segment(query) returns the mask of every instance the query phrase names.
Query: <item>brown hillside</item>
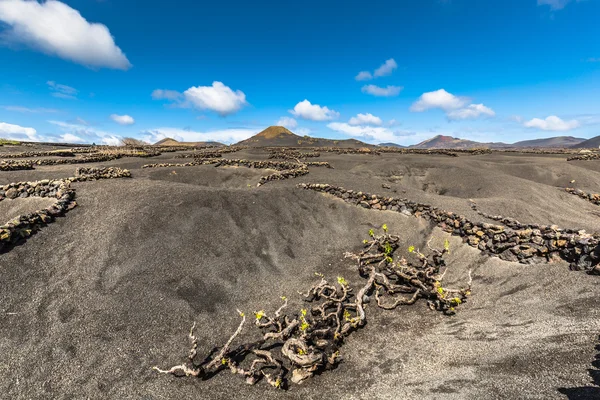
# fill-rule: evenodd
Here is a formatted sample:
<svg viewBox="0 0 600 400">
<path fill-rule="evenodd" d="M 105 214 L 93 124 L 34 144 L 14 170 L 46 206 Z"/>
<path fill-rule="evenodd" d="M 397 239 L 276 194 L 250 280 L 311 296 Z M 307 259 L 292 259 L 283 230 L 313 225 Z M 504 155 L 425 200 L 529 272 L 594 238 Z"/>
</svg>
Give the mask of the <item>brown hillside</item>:
<svg viewBox="0 0 600 400">
<path fill-rule="evenodd" d="M 315 138 L 307 136 L 300 136 L 295 134 L 286 128 L 281 126 L 271 126 L 255 135 L 250 138 L 237 143 L 237 145 L 256 147 L 336 147 L 347 148 L 376 147 L 354 139 L 340 140 L 336 140 L 320 138 Z"/>
<path fill-rule="evenodd" d="M 196 146 L 223 146 L 223 144 L 218 142 L 180 142 L 172 138 L 165 138 L 153 144 L 156 146 L 191 146 L 189 147 Z"/>
</svg>

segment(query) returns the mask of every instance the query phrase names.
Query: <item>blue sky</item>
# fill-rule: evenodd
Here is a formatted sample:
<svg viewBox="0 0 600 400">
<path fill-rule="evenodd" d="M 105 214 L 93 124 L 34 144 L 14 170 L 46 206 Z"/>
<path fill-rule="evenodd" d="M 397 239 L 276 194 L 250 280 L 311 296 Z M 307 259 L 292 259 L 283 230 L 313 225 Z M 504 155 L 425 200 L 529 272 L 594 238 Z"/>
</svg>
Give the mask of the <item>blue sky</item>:
<svg viewBox="0 0 600 400">
<path fill-rule="evenodd" d="M 332 138 L 356 138 L 370 143 L 391 142 L 413 144 L 439 134 L 481 141 L 514 141 L 553 136 L 593 137 L 600 134 L 600 0 L 524 0 L 316 1 L 203 2 L 178 0 L 142 2 L 130 0 L 68 0 L 62 1 L 0 0 L 0 136 L 25 140 L 50 140 L 114 144 L 125 135 L 153 141 L 169 136 L 181 140 L 216 140 L 229 143 L 246 138 L 273 124 L 282 123 L 298 134 Z"/>
</svg>

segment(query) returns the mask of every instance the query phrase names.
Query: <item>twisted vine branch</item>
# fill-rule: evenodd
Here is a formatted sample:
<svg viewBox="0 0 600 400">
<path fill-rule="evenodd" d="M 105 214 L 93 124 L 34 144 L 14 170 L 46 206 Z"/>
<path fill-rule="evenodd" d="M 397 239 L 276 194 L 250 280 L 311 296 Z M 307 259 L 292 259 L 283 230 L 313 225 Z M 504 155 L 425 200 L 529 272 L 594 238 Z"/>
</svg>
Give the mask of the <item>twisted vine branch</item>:
<svg viewBox="0 0 600 400">
<path fill-rule="evenodd" d="M 387 225 L 383 225 L 384 233 L 378 236 L 371 230 L 369 239 L 364 241 L 364 249 L 358 253 L 346 253 L 345 257 L 355 261 L 361 284 L 354 288 L 342 277 L 338 277 L 336 283 L 331 283 L 321 274 L 315 274 L 322 279 L 305 293 L 299 292 L 309 305 L 298 313 L 290 314 L 282 313 L 288 306 L 288 298 L 282 297 L 283 303 L 271 316 L 263 310 L 255 312 L 255 325 L 262 333 L 261 339 L 232 348 L 232 343 L 241 333 L 246 321 L 246 315 L 238 310 L 241 317 L 239 326 L 222 347 L 215 350 L 201 362 L 197 362 L 198 339 L 194 333 L 195 323 L 188 335 L 192 343 L 187 362 L 165 370 L 154 367 L 160 373 L 182 376 L 192 376 L 207 379 L 228 368 L 232 373 L 243 376 L 248 384 L 254 384 L 264 378 L 267 383 L 277 388 L 285 388 L 291 383 L 300 383 L 319 372 L 335 368 L 342 359 L 340 349 L 348 335 L 366 324 L 366 309 L 373 296 L 378 307 L 387 310 L 416 303 L 420 299 L 425 299 L 430 308 L 452 316 L 456 311 L 456 307 L 467 299 L 471 289 L 470 271 L 467 288 L 451 289 L 443 287 L 442 283 L 447 267 L 443 256 L 449 252 L 449 246 L 446 240 L 443 250 L 433 249 L 428 242 L 429 255 L 425 255 L 411 246 L 408 258 L 394 256 L 399 248 L 399 236 L 388 234 Z"/>
</svg>

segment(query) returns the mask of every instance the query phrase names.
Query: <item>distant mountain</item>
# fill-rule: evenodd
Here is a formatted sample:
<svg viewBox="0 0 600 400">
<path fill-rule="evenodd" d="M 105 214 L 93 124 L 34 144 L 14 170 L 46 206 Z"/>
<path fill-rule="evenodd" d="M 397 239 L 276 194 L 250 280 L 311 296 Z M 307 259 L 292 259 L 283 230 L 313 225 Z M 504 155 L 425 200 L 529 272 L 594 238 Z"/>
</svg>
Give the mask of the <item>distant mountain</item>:
<svg viewBox="0 0 600 400">
<path fill-rule="evenodd" d="M 600 136 L 597 136 L 590 139 L 586 140 L 585 140 L 575 145 L 571 146 L 573 148 L 596 148 L 596 149 L 600 147 Z"/>
<path fill-rule="evenodd" d="M 579 148 L 585 143 L 596 139 L 596 142 L 592 142 L 588 147 L 596 147 L 600 146 L 600 136 L 585 142 L 585 139 L 568 136 L 563 136 L 521 141 L 511 144 L 500 142 L 480 142 L 457 138 L 448 136 L 439 135 L 412 146 L 408 146 L 411 148 L 424 149 L 460 149 L 479 148 L 502 149 L 529 148 L 565 148 L 574 147 Z"/>
<path fill-rule="evenodd" d="M 500 143 L 482 143 L 474 141 L 451 137 L 451 136 L 438 135 L 430 139 L 424 141 L 415 145 L 409 146 L 410 148 L 421 149 L 463 149 L 485 147 L 491 147 L 494 145 L 504 145 Z"/>
<path fill-rule="evenodd" d="M 395 143 L 391 143 L 392 142 L 388 143 L 381 143 L 377 146 L 382 147 L 393 147 L 404 148 L 407 146 L 400 145 Z"/>
<path fill-rule="evenodd" d="M 191 146 L 189 147 L 198 146 L 214 146 L 216 147 L 225 146 L 224 144 L 217 142 L 212 141 L 208 142 L 180 142 L 174 139 L 170 138 L 165 138 L 153 144 L 156 146 Z"/>
<path fill-rule="evenodd" d="M 581 143 L 585 142 L 586 139 L 569 136 L 558 136 L 560 137 L 555 137 L 523 141 L 517 142 L 511 145 L 513 147 L 525 147 L 548 148 L 559 148 L 580 147 Z"/>
<path fill-rule="evenodd" d="M 319 138 L 315 138 L 307 136 L 300 136 L 295 134 L 283 126 L 271 126 L 248 139 L 238 142 L 236 145 L 255 147 L 329 147 L 352 148 L 360 148 L 364 147 L 371 148 L 376 147 L 354 139 L 340 140 L 335 140 Z"/>
</svg>

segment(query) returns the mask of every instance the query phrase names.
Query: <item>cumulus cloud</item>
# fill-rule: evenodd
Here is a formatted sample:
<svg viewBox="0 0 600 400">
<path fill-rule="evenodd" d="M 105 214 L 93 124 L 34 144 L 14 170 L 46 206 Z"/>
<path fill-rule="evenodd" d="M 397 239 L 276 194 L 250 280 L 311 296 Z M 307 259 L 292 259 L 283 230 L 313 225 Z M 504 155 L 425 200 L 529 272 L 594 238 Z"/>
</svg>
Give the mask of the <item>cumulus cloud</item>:
<svg viewBox="0 0 600 400">
<path fill-rule="evenodd" d="M 362 87 L 362 92 L 365 93 L 380 97 L 390 97 L 397 96 L 404 88 L 400 86 L 393 86 L 389 85 L 386 87 L 380 87 L 372 84 L 370 85 L 366 85 Z"/>
<path fill-rule="evenodd" d="M 60 111 L 56 109 L 46 108 L 31 108 L 19 106 L 3 106 L 1 107 L 2 108 L 8 111 L 11 111 L 23 113 L 56 113 Z"/>
<path fill-rule="evenodd" d="M 354 117 L 351 118 L 348 123 L 351 125 L 374 125 L 378 126 L 382 125 L 382 120 L 378 117 L 371 114 L 370 113 L 362 114 L 359 113 Z"/>
<path fill-rule="evenodd" d="M 122 137 L 118 135 L 93 128 L 88 126 L 66 122 L 50 120 L 48 122 L 58 127 L 64 133 L 58 137 L 63 139 L 62 141 L 71 141 L 64 139 L 66 137 L 72 138 L 75 137 L 79 138 L 78 143 L 93 143 L 109 145 L 119 145 Z M 56 138 L 47 140 L 50 141 L 56 140 Z"/>
<path fill-rule="evenodd" d="M 286 127 L 286 128 L 291 130 L 297 127 L 298 125 L 297 121 L 293 118 L 285 116 L 279 119 L 276 125 Z"/>
<path fill-rule="evenodd" d="M 447 113 L 447 117 L 452 120 L 474 119 L 483 116 L 488 116 L 492 117 L 495 116 L 495 112 L 490 108 L 482 104 L 471 104 L 467 106 L 467 107 L 455 110 L 450 111 Z"/>
<path fill-rule="evenodd" d="M 544 119 L 534 118 L 524 123 L 524 126 L 528 128 L 535 128 L 547 131 L 566 131 L 574 129 L 580 127 L 580 121 L 572 119 L 574 120 L 565 121 L 560 118 L 556 116 L 549 116 Z"/>
<path fill-rule="evenodd" d="M 373 77 L 371 73 L 367 71 L 361 71 L 356 75 L 355 80 L 360 81 L 369 80 L 373 79 Z"/>
<path fill-rule="evenodd" d="M 215 112 L 222 116 L 230 115 L 240 110 L 243 106 L 247 105 L 245 94 L 239 90 L 234 91 L 229 87 L 218 81 L 214 81 L 212 86 L 204 86 L 192 87 L 186 90 L 183 94 L 186 100 L 194 107 L 203 110 L 210 110 Z"/>
<path fill-rule="evenodd" d="M 399 139 L 390 128 L 383 127 L 359 126 L 351 125 L 347 123 L 332 122 L 327 125 L 327 127 L 335 131 L 355 137 L 357 137 L 370 142 L 392 142 Z"/>
<path fill-rule="evenodd" d="M 248 138 L 258 133 L 262 128 L 252 129 L 230 129 L 207 131 L 202 132 L 184 129 L 164 127 L 150 130 L 144 132 L 143 140 L 153 143 L 165 138 L 172 138 L 179 141 L 192 142 L 198 142 L 215 141 L 228 144 L 235 143 Z"/>
<path fill-rule="evenodd" d="M 469 100 L 463 97 L 458 97 L 448 92 L 444 89 L 438 89 L 440 90 L 423 93 L 417 101 L 411 105 L 410 110 L 414 112 L 422 112 L 430 109 L 437 108 L 447 111 L 462 108 L 467 104 Z"/>
<path fill-rule="evenodd" d="M 574 0 L 537 0 L 537 4 L 540 5 L 546 5 L 550 6 L 551 10 L 558 10 L 562 9 L 567 5 L 573 1 Z M 576 2 L 580 2 L 584 0 L 575 0 Z"/>
<path fill-rule="evenodd" d="M 39 140 L 36 129 L 29 127 L 23 127 L 18 125 L 0 122 L 0 137 L 13 140 L 35 141 Z"/>
<path fill-rule="evenodd" d="M 387 76 L 391 75 L 394 70 L 397 69 L 397 64 L 393 58 L 386 60 L 386 61 L 372 73 L 368 71 L 361 71 L 355 76 L 355 80 L 360 81 L 369 80 L 380 77 Z"/>
<path fill-rule="evenodd" d="M 130 68 L 131 64 L 120 48 L 116 46 L 114 39 L 109 30 L 105 25 L 98 23 L 90 23 L 76 10 L 61 2 L 52 0 L 42 2 L 27 0 L 1 0 L 0 5 L 0 20 L 10 27 L 2 34 L 7 42 L 21 43 L 47 54 L 56 56 L 92 68 L 108 68 L 126 70 Z"/>
<path fill-rule="evenodd" d="M 470 99 L 466 97 L 460 97 L 448 92 L 444 89 L 440 89 L 435 91 L 423 93 L 410 107 L 410 111 L 415 112 L 423 112 L 432 109 L 442 109 L 450 120 L 455 120 L 474 119 L 483 116 L 494 117 L 495 113 L 492 109 L 482 104 L 469 104 Z"/>
<path fill-rule="evenodd" d="M 85 139 L 79 137 L 75 135 L 68 133 L 61 135 L 61 138 L 63 142 L 68 143 L 85 143 Z"/>
<path fill-rule="evenodd" d="M 76 99 L 76 95 L 78 94 L 78 90 L 72 87 L 62 84 L 57 83 L 54 81 L 47 81 L 48 86 L 51 91 L 51 95 L 58 98 L 67 99 Z"/>
<path fill-rule="evenodd" d="M 393 58 L 386 60 L 385 63 L 375 70 L 373 74 L 374 77 L 381 77 L 391 75 L 394 70 L 397 69 L 397 64 Z"/>
<path fill-rule="evenodd" d="M 299 118 L 316 121 L 322 121 L 331 120 L 339 117 L 339 113 L 325 106 L 321 107 L 320 105 L 316 104 L 311 104 L 311 102 L 306 99 L 296 104 L 293 110 L 288 110 L 291 114 Z"/>
<path fill-rule="evenodd" d="M 201 110 L 208 110 L 213 111 L 222 116 L 226 116 L 235 113 L 248 104 L 244 93 L 239 90 L 233 90 L 229 87 L 218 81 L 214 81 L 211 86 L 205 86 L 191 87 L 182 93 L 174 90 L 158 89 L 154 90 L 151 95 L 153 99 L 158 100 L 162 99 L 171 101 L 171 106 L 182 108 L 195 108 Z"/>
<path fill-rule="evenodd" d="M 122 115 L 112 114 L 110 117 L 113 121 L 121 125 L 131 125 L 135 123 L 135 122 L 134 118 L 128 115 Z"/>
</svg>

